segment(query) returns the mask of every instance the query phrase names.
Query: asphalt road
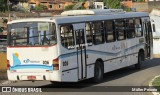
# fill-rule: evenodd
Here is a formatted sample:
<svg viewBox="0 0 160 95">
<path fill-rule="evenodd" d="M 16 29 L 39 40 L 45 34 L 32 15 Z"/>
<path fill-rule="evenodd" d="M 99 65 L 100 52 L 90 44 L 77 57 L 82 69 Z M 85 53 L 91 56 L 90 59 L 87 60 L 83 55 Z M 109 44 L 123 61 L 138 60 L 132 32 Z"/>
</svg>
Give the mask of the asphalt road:
<svg viewBox="0 0 160 95">
<path fill-rule="evenodd" d="M 158 75 L 160 75 L 160 59 L 153 59 L 147 61 L 142 64 L 142 69 L 140 70 L 135 70 L 133 66 L 128 67 L 114 71 L 107 73 L 104 77 L 104 81 L 100 83 L 95 83 L 91 82 L 91 79 L 86 80 L 81 82 L 75 83 L 69 83 L 51 84 L 50 82 L 46 81 L 38 81 L 34 82 L 28 81 L 22 81 L 20 82 L 3 85 L 0 85 L 1 86 L 30 86 L 42 88 L 49 87 L 49 90 L 53 90 L 53 92 L 32 93 L 0 93 L 0 95 L 23 95 L 21 94 L 26 95 L 74 95 L 97 95 L 97 94 L 104 95 L 152 95 L 152 93 L 150 92 L 95 92 L 98 91 L 102 91 L 103 87 L 110 86 L 114 86 L 116 87 L 112 89 L 114 90 L 124 88 L 126 87 L 124 86 L 147 86 L 149 85 L 149 81 L 151 81 L 151 79 Z M 64 86 L 69 88 L 61 88 L 59 87 L 64 87 Z M 121 88 L 116 88 L 117 86 Z M 73 86 L 75 87 L 70 87 Z"/>
</svg>

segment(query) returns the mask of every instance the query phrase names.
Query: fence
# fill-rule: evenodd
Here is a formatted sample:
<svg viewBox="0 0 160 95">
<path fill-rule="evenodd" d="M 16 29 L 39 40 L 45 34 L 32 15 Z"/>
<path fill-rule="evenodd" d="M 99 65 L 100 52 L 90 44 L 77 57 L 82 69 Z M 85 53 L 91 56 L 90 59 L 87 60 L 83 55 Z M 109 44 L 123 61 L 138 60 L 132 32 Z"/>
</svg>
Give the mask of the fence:
<svg viewBox="0 0 160 95">
<path fill-rule="evenodd" d="M 6 75 L 7 65 L 7 58 L 6 53 L 7 39 L 7 35 L 0 35 L 0 80 L 2 76 L 5 75 Z"/>
<path fill-rule="evenodd" d="M 7 40 L 7 35 L 0 35 L 0 52 L 6 52 Z"/>
</svg>

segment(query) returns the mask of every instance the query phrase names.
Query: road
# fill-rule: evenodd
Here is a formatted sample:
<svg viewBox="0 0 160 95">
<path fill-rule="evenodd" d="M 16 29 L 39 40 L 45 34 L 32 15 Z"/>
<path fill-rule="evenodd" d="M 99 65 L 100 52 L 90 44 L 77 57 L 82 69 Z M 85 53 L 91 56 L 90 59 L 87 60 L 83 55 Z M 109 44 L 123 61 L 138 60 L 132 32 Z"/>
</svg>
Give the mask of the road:
<svg viewBox="0 0 160 95">
<path fill-rule="evenodd" d="M 104 77 L 104 81 L 100 83 L 92 83 L 90 79 L 80 82 L 76 83 L 61 83 L 57 85 L 56 86 L 58 86 L 60 87 L 65 85 L 66 86 L 70 86 L 74 85 L 77 88 L 66 88 L 68 89 L 66 90 L 70 92 L 65 92 L 64 91 L 65 88 L 56 88 L 57 91 L 61 91 L 63 92 L 51 92 L 33 93 L 23 93 L 23 95 L 69 95 L 73 94 L 80 95 L 95 95 L 99 94 L 104 95 L 152 95 L 152 93 L 150 92 L 92 92 L 95 91 L 98 89 L 103 89 L 100 87 L 109 86 L 122 86 L 123 89 L 123 86 L 148 86 L 150 80 L 155 77 L 155 76 L 160 75 L 160 59 L 153 59 L 147 61 L 142 64 L 142 69 L 140 70 L 135 70 L 133 66 L 128 67 L 114 71 L 107 73 Z M 50 83 L 51 82 L 45 81 L 38 81 L 34 82 L 28 81 L 20 81 L 22 82 L 7 84 L 2 86 L 25 86 L 44 87 L 49 87 L 53 89 L 55 91 L 55 87 L 54 89 L 55 85 Z M 22 93 L 0 93 L 0 95 L 22 95 Z M 91 88 L 91 92 L 87 92 L 89 88 Z M 76 90 L 80 91 L 82 92 L 75 92 Z M 77 87 L 77 86 L 82 85 L 82 87 Z M 97 88 L 94 88 L 95 87 Z"/>
</svg>

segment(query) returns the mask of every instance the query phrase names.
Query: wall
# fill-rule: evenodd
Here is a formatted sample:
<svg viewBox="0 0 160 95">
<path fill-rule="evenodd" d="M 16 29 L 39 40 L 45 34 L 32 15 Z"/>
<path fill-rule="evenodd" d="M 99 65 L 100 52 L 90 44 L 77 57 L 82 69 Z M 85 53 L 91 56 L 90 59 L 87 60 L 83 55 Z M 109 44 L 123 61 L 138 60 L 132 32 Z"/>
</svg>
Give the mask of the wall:
<svg viewBox="0 0 160 95">
<path fill-rule="evenodd" d="M 2 71 L 6 71 L 7 67 L 7 60 L 6 53 L 4 53 L 0 52 L 0 73 Z"/>
<path fill-rule="evenodd" d="M 132 8 L 136 8 L 136 11 L 144 11 L 148 12 L 148 3 L 146 2 L 133 2 L 132 4 Z"/>
<path fill-rule="evenodd" d="M 152 9 L 156 8 L 159 9 L 160 9 L 160 1 L 155 1 L 157 2 L 151 1 L 148 2 L 149 12 L 153 10 Z"/>
</svg>

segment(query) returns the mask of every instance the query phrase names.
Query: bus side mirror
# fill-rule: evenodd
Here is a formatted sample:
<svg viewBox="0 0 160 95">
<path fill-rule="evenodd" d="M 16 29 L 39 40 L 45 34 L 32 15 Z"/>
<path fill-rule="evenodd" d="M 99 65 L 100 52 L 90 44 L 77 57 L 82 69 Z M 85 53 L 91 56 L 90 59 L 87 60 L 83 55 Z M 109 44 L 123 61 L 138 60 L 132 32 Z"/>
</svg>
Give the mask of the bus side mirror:
<svg viewBox="0 0 160 95">
<path fill-rule="evenodd" d="M 156 24 L 152 24 L 152 28 L 153 32 L 156 32 L 155 25 Z"/>
</svg>

